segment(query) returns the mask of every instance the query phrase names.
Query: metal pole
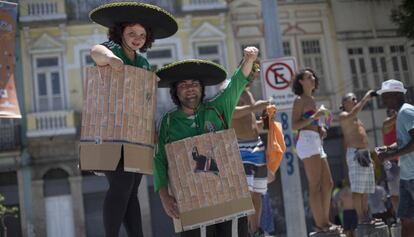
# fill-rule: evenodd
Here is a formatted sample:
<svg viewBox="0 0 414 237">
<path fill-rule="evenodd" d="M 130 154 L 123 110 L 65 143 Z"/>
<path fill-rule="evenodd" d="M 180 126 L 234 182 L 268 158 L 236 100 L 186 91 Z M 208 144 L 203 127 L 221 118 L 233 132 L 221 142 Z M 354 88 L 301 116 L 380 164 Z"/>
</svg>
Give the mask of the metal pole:
<svg viewBox="0 0 414 237">
<path fill-rule="evenodd" d="M 264 29 L 265 41 L 267 58 L 278 58 L 283 56 L 283 47 L 282 38 L 280 32 L 280 28 L 278 14 L 278 5 L 277 0 L 262 0 L 262 10 Z"/>
<path fill-rule="evenodd" d="M 371 101 L 370 111 L 371 115 L 372 129 L 374 137 L 375 147 L 378 147 L 377 135 L 376 130 L 376 124 L 374 110 L 374 104 L 372 100 Z"/>
<path fill-rule="evenodd" d="M 283 126 L 284 136 L 287 148 L 280 168 L 282 184 L 283 195 L 287 236 L 290 237 L 307 236 L 304 207 L 300 177 L 300 171 L 297 158 L 294 154 L 293 149 L 293 139 L 290 122 L 292 109 L 278 110 L 278 119 L 282 122 Z M 266 50 L 267 59 L 274 59 L 283 57 L 283 46 L 278 15 L 278 5 L 277 0 L 262 0 L 262 10 Z"/>
</svg>

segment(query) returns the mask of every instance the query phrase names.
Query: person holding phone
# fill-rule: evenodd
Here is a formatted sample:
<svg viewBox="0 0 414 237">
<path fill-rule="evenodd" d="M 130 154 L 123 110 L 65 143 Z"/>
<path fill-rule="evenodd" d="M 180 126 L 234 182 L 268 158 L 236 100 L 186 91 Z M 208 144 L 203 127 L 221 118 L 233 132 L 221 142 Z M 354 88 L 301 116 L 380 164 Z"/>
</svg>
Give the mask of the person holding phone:
<svg viewBox="0 0 414 237">
<path fill-rule="evenodd" d="M 388 146 L 376 148 L 379 160 L 382 162 L 393 159 L 396 157 L 400 157 L 400 164 L 399 205 L 397 214 L 401 221 L 402 228 L 401 237 L 410 237 L 414 236 L 414 106 L 405 102 L 405 95 L 407 91 L 402 82 L 394 79 L 390 79 L 382 83 L 381 89 L 377 92 L 380 94 L 385 106 L 389 109 L 397 111 L 396 124 L 396 142 Z"/>
</svg>

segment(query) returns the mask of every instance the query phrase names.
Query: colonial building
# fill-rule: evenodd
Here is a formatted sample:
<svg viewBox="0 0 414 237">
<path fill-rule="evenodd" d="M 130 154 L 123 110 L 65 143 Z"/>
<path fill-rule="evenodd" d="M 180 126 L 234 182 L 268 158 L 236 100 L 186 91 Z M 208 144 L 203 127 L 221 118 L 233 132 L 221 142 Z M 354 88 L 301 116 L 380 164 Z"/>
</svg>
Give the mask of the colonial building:
<svg viewBox="0 0 414 237">
<path fill-rule="evenodd" d="M 104 1 L 51 0 L 45 1 L 31 1 L 21 0 L 20 5 L 20 16 L 19 21 L 21 38 L 23 78 L 24 102 L 27 121 L 27 157 L 30 161 L 28 186 L 19 186 L 21 198 L 22 232 L 23 236 L 103 236 L 102 205 L 107 186 L 105 178 L 92 175 L 86 172 L 82 173 L 78 168 L 78 149 L 80 120 L 82 105 L 82 81 L 85 77 L 85 67 L 93 64 L 88 51 L 93 45 L 106 41 L 106 29 L 91 22 L 88 18 L 88 12 Z M 165 8 L 177 17 L 180 31 L 173 37 L 157 41 L 146 55 L 154 70 L 164 65 L 181 59 L 192 58 L 210 59 L 233 71 L 236 66 L 231 27 L 226 14 L 228 7 L 225 1 L 145 1 Z M 158 227 L 159 216 L 164 215 L 159 202 L 149 201 L 158 198 L 153 192 L 151 177 L 143 178 L 140 188 L 140 196 L 145 236 L 160 236 L 162 229 Z M 160 90 L 159 97 L 158 117 L 164 112 L 172 107 L 168 91 Z M 207 95 L 213 95 L 217 88 L 208 88 Z"/>
<path fill-rule="evenodd" d="M 348 92 L 353 91 L 361 98 L 369 88 L 376 89 L 381 87 L 382 80 L 394 79 L 401 80 L 408 90 L 407 97 L 413 103 L 414 93 L 414 49 L 412 46 L 413 42 L 405 38 L 397 36 L 396 27 L 390 20 L 391 9 L 399 5 L 401 1 L 380 0 L 382 1 L 331 1 L 332 12 L 334 19 L 334 27 L 336 34 L 336 40 L 338 47 L 338 65 L 341 83 L 335 88 L 333 92 L 338 94 L 338 98 Z M 382 123 L 385 117 L 385 109 L 379 97 L 374 99 L 372 104 L 366 107 L 360 116 L 366 126 L 370 140 L 370 148 L 382 144 L 382 135 L 381 131 Z"/>
<path fill-rule="evenodd" d="M 99 4 L 113 1 L 89 0 L 19 0 L 19 37 L 20 55 L 17 59 L 18 64 L 16 78 L 20 95 L 23 122 L 0 121 L 0 193 L 6 196 L 6 205 L 19 206 L 19 218 L 9 219 L 9 236 L 103 236 L 102 205 L 107 186 L 106 179 L 78 170 L 78 144 L 83 92 L 82 82 L 85 77 L 85 67 L 94 64 L 88 52 L 92 45 L 106 41 L 106 29 L 88 20 L 88 12 Z M 279 0 L 279 21 L 283 42 L 283 51 L 286 56 L 295 56 L 299 68 L 308 67 L 315 69 L 321 80 L 317 96 L 317 101 L 337 113 L 342 96 L 349 91 L 354 91 L 360 96 L 369 88 L 378 88 L 383 80 L 395 78 L 403 81 L 409 90 L 409 97 L 413 99 L 414 71 L 414 51 L 409 41 L 396 35 L 396 26 L 389 21 L 390 10 L 401 1 L 381 0 L 373 1 L 349 0 L 345 1 L 329 0 Z M 261 59 L 267 58 L 265 47 L 261 0 L 152 0 L 147 2 L 163 7 L 172 13 L 178 19 L 179 31 L 172 37 L 157 41 L 145 55 L 154 69 L 181 59 L 198 58 L 213 60 L 227 68 L 230 76 L 242 58 L 242 50 L 245 46 L 253 45 L 261 49 Z M 173 236 L 170 219 L 165 216 L 157 194 L 153 192 L 152 178 L 147 176 L 140 185 L 140 196 L 145 236 Z M 380 128 L 385 114 L 381 100 L 377 99 L 361 115 L 369 134 L 371 148 L 382 143 Z M 325 145 L 333 171 L 334 180 L 339 180 L 345 177 L 343 157 L 344 152 L 336 147 L 341 146 L 341 131 L 335 122 Z M 284 233 L 283 204 L 280 194 L 282 190 L 279 178 L 270 190 L 273 203 L 277 233 Z M 158 93 L 157 119 L 173 106 L 167 89 L 160 89 Z M 253 89 L 256 99 L 262 99 L 262 81 L 254 81 Z M 207 88 L 207 95 L 211 96 L 217 91 L 216 87 Z"/>
</svg>

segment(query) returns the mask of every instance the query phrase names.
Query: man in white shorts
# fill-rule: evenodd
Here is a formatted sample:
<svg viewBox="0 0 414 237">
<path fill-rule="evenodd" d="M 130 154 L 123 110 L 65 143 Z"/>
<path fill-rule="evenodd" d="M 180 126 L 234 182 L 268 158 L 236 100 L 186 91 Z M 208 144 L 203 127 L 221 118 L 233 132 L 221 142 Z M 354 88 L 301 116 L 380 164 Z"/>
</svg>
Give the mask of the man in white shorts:
<svg viewBox="0 0 414 237">
<path fill-rule="evenodd" d="M 358 102 L 355 94 L 349 93 L 343 97 L 341 109 L 344 111 L 340 113 L 339 118 L 340 124 L 344 135 L 345 145 L 347 149 L 346 154 L 346 158 L 348 169 L 354 207 L 358 215 L 358 224 L 371 224 L 368 211 L 368 194 L 375 192 L 375 182 L 373 166 L 368 148 L 368 138 L 363 123 L 358 119 L 357 115 L 372 97 L 372 90 L 369 90 L 362 99 Z"/>
</svg>

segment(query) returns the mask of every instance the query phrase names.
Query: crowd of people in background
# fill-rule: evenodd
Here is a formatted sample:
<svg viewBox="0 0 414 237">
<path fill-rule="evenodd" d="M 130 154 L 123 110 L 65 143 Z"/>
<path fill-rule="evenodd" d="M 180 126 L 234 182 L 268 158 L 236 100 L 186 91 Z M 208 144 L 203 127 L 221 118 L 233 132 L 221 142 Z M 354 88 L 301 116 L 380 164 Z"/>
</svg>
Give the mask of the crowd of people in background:
<svg viewBox="0 0 414 237">
<path fill-rule="evenodd" d="M 347 236 L 357 236 L 355 230 L 361 225 L 369 225 L 373 226 L 380 221 L 392 228 L 401 229 L 401 236 L 405 237 L 414 236 L 414 107 L 410 104 L 405 102 L 405 97 L 406 90 L 400 81 L 391 79 L 383 82 L 381 89 L 377 91 L 368 90 L 364 97 L 359 102 L 353 93 L 346 94 L 343 98 L 339 118 L 344 136 L 344 140 L 347 151 L 345 156 L 348 170 L 348 177 L 343 181 L 337 183 L 332 193 L 332 218 L 336 224 L 341 225 Z M 368 150 L 368 141 L 366 131 L 363 124 L 357 115 L 371 98 L 381 96 L 382 101 L 387 108 L 386 113 L 386 118 L 383 123 L 382 131 L 383 139 L 383 146 L 377 147 L 372 151 Z"/>
<path fill-rule="evenodd" d="M 368 90 L 360 102 L 354 93 L 348 93 L 342 98 L 341 111 L 338 118 L 344 136 L 345 154 L 349 182 L 343 182 L 333 189 L 333 181 L 327 157 L 323 147 L 323 141 L 326 137 L 328 128 L 325 117 L 329 112 L 323 105 L 318 107 L 314 94 L 318 87 L 319 81 L 315 71 L 307 68 L 298 72 L 292 81 L 292 90 L 296 96 L 292 111 L 292 129 L 299 131 L 295 150 L 304 166 L 309 192 L 309 204 L 313 217 L 316 232 L 340 234 L 344 231 L 347 236 L 354 236 L 355 229 L 362 225 L 371 226 L 380 220 L 390 225 L 401 225 L 403 237 L 414 237 L 414 106 L 404 102 L 404 95 L 406 90 L 401 82 L 392 79 L 382 83 L 382 87 L 379 91 Z M 259 131 L 265 127 L 262 120 L 257 120 L 255 116 L 270 107 L 269 101 L 261 100 L 256 101 L 249 89 L 259 71 L 253 69 L 259 51 L 254 47 L 246 47 L 243 52 L 243 60 L 228 84 L 216 98 L 210 101 L 204 100 L 206 86 L 219 84 L 226 79 L 226 72 L 220 65 L 204 60 L 185 60 L 170 64 L 157 71 L 160 81 L 158 86 L 170 89 L 171 99 L 178 106 L 163 116 L 158 134 L 158 143 L 154 160 L 154 186 L 159 195 L 166 214 L 173 218 L 179 218 L 177 203 L 168 186 L 169 178 L 168 163 L 164 146 L 168 143 L 209 132 L 235 128 L 247 180 L 255 210 L 253 216 L 238 218 L 238 236 L 266 236 L 261 224 L 262 212 L 266 213 L 270 207 L 266 194 L 269 176 L 273 176 L 277 169 L 269 169 L 265 145 L 260 138 Z M 93 10 L 90 15 L 92 20 L 108 28 L 108 41 L 94 46 L 90 54 L 98 66 L 110 65 L 114 70 L 122 70 L 124 64 L 150 70 L 150 63 L 136 51 L 144 52 L 151 47 L 154 40 L 169 37 L 177 31 L 177 23 L 169 13 L 162 9 L 148 4 L 132 3 L 106 4 Z M 137 194 L 142 175 L 123 171 L 123 152 L 116 171 L 105 172 L 109 185 L 103 208 L 103 217 L 106 236 L 117 236 L 123 222 L 129 236 L 143 236 Z M 366 129 L 358 115 L 370 100 L 379 94 L 387 110 L 387 117 L 383 124 L 383 146 L 376 148 L 374 152 L 370 151 Z M 206 227 L 206 236 L 231 236 L 233 222 L 227 221 Z M 182 232 L 180 236 L 200 236 L 200 228 Z M 375 167 L 380 170 L 380 175 L 375 179 Z"/>
</svg>

